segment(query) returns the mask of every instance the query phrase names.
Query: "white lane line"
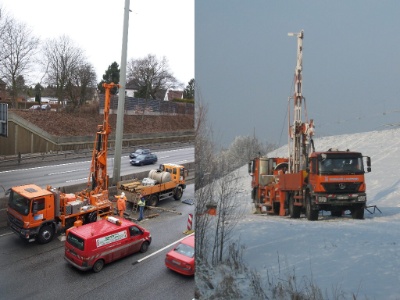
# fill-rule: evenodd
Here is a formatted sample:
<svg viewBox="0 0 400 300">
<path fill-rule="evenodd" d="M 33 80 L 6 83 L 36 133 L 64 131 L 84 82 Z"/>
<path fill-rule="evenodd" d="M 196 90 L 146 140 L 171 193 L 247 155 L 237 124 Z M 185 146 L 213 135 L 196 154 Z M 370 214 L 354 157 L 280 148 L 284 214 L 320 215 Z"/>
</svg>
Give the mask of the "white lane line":
<svg viewBox="0 0 400 300">
<path fill-rule="evenodd" d="M 41 169 L 52 167 L 59 167 L 66 166 L 74 164 L 78 164 L 91 163 L 88 161 L 84 161 L 86 162 L 78 162 L 68 163 L 56 165 L 51 165 L 36 167 L 21 169 L 15 169 L 11 170 L 1 171 L 0 174 L 4 173 L 8 173 L 21 171 L 25 171 Z"/>
<path fill-rule="evenodd" d="M 84 178 L 78 179 L 68 180 L 65 182 L 72 182 L 79 181 L 88 180 L 88 178 L 86 177 Z"/>
<path fill-rule="evenodd" d="M 87 168 L 81 168 L 83 169 L 78 169 L 66 171 L 56 172 L 46 174 L 49 176 L 54 175 L 56 175 L 70 173 L 84 170 L 87 171 Z"/>
<path fill-rule="evenodd" d="M 191 234 L 186 236 L 166 246 L 165 247 L 158 250 L 145 257 L 142 258 L 131 264 L 134 264 L 139 263 L 159 253 L 160 252 L 161 252 L 175 244 L 181 241 L 187 237 L 193 235 L 194 233 Z"/>
<path fill-rule="evenodd" d="M 13 232 L 8 232 L 10 233 L 1 234 L 0 237 L 1 237 L 13 234 Z"/>
</svg>

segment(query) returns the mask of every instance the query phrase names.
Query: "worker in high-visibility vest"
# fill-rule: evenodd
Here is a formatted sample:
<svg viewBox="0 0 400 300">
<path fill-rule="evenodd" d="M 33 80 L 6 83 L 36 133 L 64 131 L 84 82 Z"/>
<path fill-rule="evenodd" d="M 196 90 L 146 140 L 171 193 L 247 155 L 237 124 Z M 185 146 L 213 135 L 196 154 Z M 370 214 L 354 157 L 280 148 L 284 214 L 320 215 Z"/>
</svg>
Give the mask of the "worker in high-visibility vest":
<svg viewBox="0 0 400 300">
<path fill-rule="evenodd" d="M 141 221 L 144 217 L 143 215 L 145 204 L 145 199 L 143 195 L 141 193 L 139 196 L 138 206 L 139 208 L 139 217 L 137 221 Z"/>
<path fill-rule="evenodd" d="M 117 209 L 120 217 L 124 218 L 124 213 L 126 209 L 126 201 L 127 199 L 124 192 L 122 192 L 120 196 L 117 196 L 118 200 L 117 201 Z"/>
</svg>

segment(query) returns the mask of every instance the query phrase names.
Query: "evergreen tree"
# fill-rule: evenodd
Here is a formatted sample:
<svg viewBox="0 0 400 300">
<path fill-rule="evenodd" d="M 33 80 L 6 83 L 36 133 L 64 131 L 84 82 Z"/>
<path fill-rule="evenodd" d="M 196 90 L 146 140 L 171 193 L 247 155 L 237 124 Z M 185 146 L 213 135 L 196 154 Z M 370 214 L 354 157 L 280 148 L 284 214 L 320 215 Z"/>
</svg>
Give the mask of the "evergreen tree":
<svg viewBox="0 0 400 300">
<path fill-rule="evenodd" d="M 37 83 L 35 86 L 35 102 L 39 103 L 40 105 L 41 101 L 41 95 L 43 88 L 40 84 L 41 83 Z"/>
<path fill-rule="evenodd" d="M 102 85 L 104 83 L 109 83 L 113 82 L 117 84 L 118 82 L 119 84 L 120 76 L 120 71 L 119 66 L 117 62 L 113 62 L 108 68 L 103 76 L 103 78 L 98 85 L 98 90 L 99 88 L 100 93 L 104 93 L 104 89 Z M 117 93 L 117 87 L 116 87 L 112 89 L 111 88 L 110 93 L 114 95 Z"/>
<path fill-rule="evenodd" d="M 195 93 L 195 80 L 194 78 L 190 80 L 184 91 L 184 98 L 187 99 L 194 99 Z"/>
</svg>

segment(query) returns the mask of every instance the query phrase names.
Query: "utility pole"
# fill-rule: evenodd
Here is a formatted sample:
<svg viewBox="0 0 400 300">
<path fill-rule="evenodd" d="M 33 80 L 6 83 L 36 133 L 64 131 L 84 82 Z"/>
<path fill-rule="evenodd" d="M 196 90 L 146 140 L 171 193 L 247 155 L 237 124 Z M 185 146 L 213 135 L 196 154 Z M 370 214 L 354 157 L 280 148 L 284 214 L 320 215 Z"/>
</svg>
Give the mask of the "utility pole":
<svg viewBox="0 0 400 300">
<path fill-rule="evenodd" d="M 114 161 L 113 178 L 112 182 L 115 186 L 120 179 L 121 159 L 122 148 L 123 132 L 123 127 L 125 100 L 126 75 L 127 53 L 128 30 L 129 24 L 130 0 L 125 0 L 123 30 L 122 47 L 121 58 L 120 81 L 119 95 L 118 99 L 117 118 L 116 130 L 115 147 Z"/>
</svg>

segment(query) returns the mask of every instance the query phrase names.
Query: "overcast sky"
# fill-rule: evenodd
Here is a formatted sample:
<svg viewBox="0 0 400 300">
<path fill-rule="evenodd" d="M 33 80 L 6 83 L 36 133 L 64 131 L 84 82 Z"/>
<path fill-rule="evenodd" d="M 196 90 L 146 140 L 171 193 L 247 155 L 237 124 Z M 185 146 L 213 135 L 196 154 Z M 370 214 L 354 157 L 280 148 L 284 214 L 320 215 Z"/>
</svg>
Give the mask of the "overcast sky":
<svg viewBox="0 0 400 300">
<path fill-rule="evenodd" d="M 287 121 L 286 117 L 288 97 L 293 95 L 293 80 L 296 63 L 297 38 L 288 36 L 289 32 L 299 32 L 304 28 L 303 55 L 303 94 L 306 99 L 309 118 L 313 118 L 316 124 L 316 137 L 320 136 L 367 131 L 386 128 L 400 123 L 400 82 L 400 19 L 398 15 L 400 8 L 400 1 L 392 0 L 383 1 L 373 0 L 300 1 L 234 0 L 203 0 L 195 2 L 195 75 L 198 91 L 196 98 L 208 103 L 209 115 L 216 139 L 226 146 L 238 135 L 257 135 L 262 141 L 282 145 L 287 143 Z"/>
<path fill-rule="evenodd" d="M 41 39 L 60 37 L 64 34 L 70 37 L 78 47 L 84 50 L 89 62 L 94 65 L 99 82 L 109 65 L 116 61 L 120 66 L 121 60 L 122 36 L 125 0 L 115 0 L 111 1 L 99 0 L 71 0 L 67 1 L 47 0 L 0 0 L 0 6 L 16 19 L 25 23 L 32 28 L 34 34 Z M 128 61 L 132 58 L 142 58 L 150 54 L 154 54 L 160 59 L 164 56 L 168 59 L 171 73 L 186 86 L 190 79 L 194 78 L 194 0 L 130 0 L 130 9 L 128 39 Z"/>
</svg>

